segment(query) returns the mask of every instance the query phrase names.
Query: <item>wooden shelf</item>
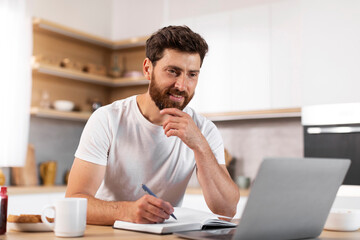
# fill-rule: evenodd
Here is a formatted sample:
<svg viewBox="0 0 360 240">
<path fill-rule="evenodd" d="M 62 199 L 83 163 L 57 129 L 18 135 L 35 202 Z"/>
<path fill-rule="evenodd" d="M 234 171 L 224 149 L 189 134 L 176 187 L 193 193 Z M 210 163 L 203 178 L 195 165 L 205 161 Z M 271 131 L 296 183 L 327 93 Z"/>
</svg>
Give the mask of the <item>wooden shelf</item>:
<svg viewBox="0 0 360 240">
<path fill-rule="evenodd" d="M 44 109 L 37 107 L 31 107 L 30 112 L 32 117 L 33 116 L 45 118 L 62 119 L 66 120 L 83 121 L 87 121 L 91 114 L 91 112 L 71 112 L 59 111 L 51 109 Z"/>
<path fill-rule="evenodd" d="M 57 33 L 73 38 L 94 44 L 115 50 L 119 49 L 135 47 L 141 46 L 145 46 L 146 41 L 148 38 L 147 36 L 141 37 L 136 37 L 129 39 L 125 40 L 113 41 L 97 36 L 80 31 L 69 27 L 65 26 L 49 21 L 39 18 L 33 18 L 33 29 L 42 29 Z"/>
<path fill-rule="evenodd" d="M 231 112 L 231 113 L 206 114 L 202 114 L 209 119 L 213 121 L 218 121 L 241 120 L 262 119 L 285 118 L 301 117 L 300 108 L 290 108 L 286 109 L 278 109 L 258 111 Z M 43 109 L 36 107 L 31 107 L 31 114 L 32 116 L 48 118 L 61 119 L 75 120 L 80 121 L 87 121 L 91 114 L 91 112 L 64 112 L 58 111 L 51 109 Z"/>
<path fill-rule="evenodd" d="M 301 117 L 301 108 L 286 108 L 284 109 L 280 109 L 262 110 L 250 111 L 232 112 L 218 113 L 208 114 L 204 113 L 203 115 L 207 117 L 209 119 L 213 121 L 226 121 L 241 120 L 262 119 L 284 118 L 288 118 Z"/>
<path fill-rule="evenodd" d="M 62 68 L 51 65 L 40 63 L 34 63 L 32 66 L 33 70 L 43 74 L 47 74 L 60 77 L 81 81 L 112 87 L 134 86 L 137 85 L 146 85 L 150 82 L 142 76 L 140 77 L 115 78 L 114 78 L 86 73 L 79 71 L 70 69 Z"/>
</svg>

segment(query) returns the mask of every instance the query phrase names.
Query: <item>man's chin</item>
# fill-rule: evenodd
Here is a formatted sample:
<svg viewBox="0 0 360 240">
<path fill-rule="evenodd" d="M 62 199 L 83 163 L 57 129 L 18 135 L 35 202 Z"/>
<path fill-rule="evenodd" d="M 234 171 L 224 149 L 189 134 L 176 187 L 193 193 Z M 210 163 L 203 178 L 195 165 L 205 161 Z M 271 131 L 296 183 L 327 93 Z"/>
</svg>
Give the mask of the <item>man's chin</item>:
<svg viewBox="0 0 360 240">
<path fill-rule="evenodd" d="M 176 108 L 180 110 L 183 110 L 185 106 L 184 105 L 184 101 L 180 102 L 171 100 L 172 99 L 169 99 L 163 103 L 162 106 L 165 106 L 162 108 Z"/>
</svg>

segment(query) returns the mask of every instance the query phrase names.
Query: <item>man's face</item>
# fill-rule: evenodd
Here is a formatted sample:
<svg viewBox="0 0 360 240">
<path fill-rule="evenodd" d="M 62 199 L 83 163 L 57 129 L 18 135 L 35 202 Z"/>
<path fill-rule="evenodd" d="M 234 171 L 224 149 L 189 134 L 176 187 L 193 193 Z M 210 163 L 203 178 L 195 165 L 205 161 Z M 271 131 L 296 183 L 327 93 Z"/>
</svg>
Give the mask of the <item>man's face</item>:
<svg viewBox="0 0 360 240">
<path fill-rule="evenodd" d="M 183 110 L 193 97 L 197 83 L 200 70 L 200 58 L 199 54 L 186 53 L 170 49 L 165 49 L 163 57 L 156 62 L 156 66 L 154 66 L 151 75 L 151 80 L 149 90 L 150 96 L 160 110 L 167 108 L 176 108 Z"/>
</svg>

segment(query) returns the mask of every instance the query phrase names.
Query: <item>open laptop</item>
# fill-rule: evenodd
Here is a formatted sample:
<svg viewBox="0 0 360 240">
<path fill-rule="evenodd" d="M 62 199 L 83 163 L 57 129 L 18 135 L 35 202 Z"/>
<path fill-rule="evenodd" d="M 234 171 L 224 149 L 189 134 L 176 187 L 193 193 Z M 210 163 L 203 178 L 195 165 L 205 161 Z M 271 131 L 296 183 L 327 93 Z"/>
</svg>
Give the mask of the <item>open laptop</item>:
<svg viewBox="0 0 360 240">
<path fill-rule="evenodd" d="M 176 233 L 177 236 L 190 239 L 265 239 L 270 240 L 314 238 L 318 237 L 322 231 L 332 205 L 335 199 L 338 189 L 342 183 L 350 165 L 350 160 L 346 159 L 302 158 L 268 158 L 263 161 L 260 167 L 256 178 L 253 184 L 239 224 L 236 229 L 222 229 L 184 232 Z"/>
</svg>

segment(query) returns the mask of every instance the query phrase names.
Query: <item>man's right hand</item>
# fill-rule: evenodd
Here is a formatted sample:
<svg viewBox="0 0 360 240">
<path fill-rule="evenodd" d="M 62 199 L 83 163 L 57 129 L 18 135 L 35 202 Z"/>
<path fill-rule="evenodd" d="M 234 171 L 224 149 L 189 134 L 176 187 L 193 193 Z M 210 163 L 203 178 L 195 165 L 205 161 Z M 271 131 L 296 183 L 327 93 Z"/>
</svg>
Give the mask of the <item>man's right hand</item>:
<svg viewBox="0 0 360 240">
<path fill-rule="evenodd" d="M 76 158 L 75 159 L 69 176 L 69 180 L 66 192 L 66 197 L 80 197 L 88 199 L 87 224 L 106 225 L 113 225 L 116 220 L 138 223 L 159 223 L 169 218 L 169 216 L 174 210 L 170 203 L 154 197 L 150 195 L 145 195 L 136 201 L 106 201 L 98 199 L 94 197 L 105 176 L 106 166 L 99 165 Z"/>
<path fill-rule="evenodd" d="M 130 206 L 128 209 L 128 215 L 131 222 L 144 224 L 145 223 L 159 223 L 163 222 L 170 217 L 170 214 L 174 212 L 174 210 L 170 203 L 157 198 L 150 195 L 145 195 L 134 202 L 130 202 Z"/>
</svg>

